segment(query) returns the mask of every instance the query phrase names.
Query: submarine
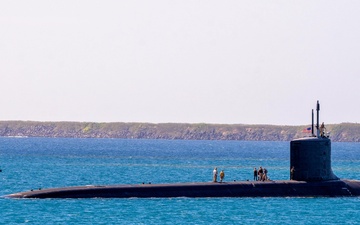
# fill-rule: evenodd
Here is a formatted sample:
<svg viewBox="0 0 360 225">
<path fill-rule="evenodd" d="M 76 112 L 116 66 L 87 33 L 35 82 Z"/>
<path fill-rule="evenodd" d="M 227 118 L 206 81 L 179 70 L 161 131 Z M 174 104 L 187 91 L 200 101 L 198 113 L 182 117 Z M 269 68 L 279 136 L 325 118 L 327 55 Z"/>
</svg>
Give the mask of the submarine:
<svg viewBox="0 0 360 225">
<path fill-rule="evenodd" d="M 314 133 L 314 110 L 312 110 L 312 123 L 311 136 L 297 139 L 290 141 L 290 155 L 289 180 L 245 181 L 223 182 L 204 182 L 182 183 L 156 184 L 110 185 L 92 185 L 54 188 L 27 191 L 4 196 L 7 198 L 163 198 L 186 197 L 194 198 L 203 197 L 345 197 L 360 196 L 360 180 L 339 179 L 333 172 L 331 166 L 331 141 L 328 134 L 326 134 L 324 125 L 319 126 L 319 117 L 320 105 L 318 100 L 316 107 L 317 113 L 316 135 Z"/>
</svg>

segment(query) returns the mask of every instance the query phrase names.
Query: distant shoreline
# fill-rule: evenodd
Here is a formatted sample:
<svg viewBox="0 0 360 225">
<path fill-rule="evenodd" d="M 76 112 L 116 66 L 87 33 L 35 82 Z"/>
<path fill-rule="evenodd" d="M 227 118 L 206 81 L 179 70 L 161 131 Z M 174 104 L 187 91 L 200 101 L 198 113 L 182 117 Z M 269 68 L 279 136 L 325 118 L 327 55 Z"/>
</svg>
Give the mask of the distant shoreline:
<svg viewBox="0 0 360 225">
<path fill-rule="evenodd" d="M 191 140 L 235 140 L 258 141 L 289 141 L 295 138 L 309 136 L 309 133 L 302 133 L 310 125 L 296 126 L 264 125 L 229 124 L 183 123 L 133 123 L 113 122 L 107 123 L 85 122 L 49 122 L 27 121 L 0 121 L 0 136 L 5 137 L 55 137 L 78 138 L 110 138 L 133 139 L 168 139 Z M 325 125 L 330 134 L 331 140 L 335 142 L 360 142 L 360 124 L 354 123 L 342 123 L 338 124 L 333 124 Z"/>
</svg>

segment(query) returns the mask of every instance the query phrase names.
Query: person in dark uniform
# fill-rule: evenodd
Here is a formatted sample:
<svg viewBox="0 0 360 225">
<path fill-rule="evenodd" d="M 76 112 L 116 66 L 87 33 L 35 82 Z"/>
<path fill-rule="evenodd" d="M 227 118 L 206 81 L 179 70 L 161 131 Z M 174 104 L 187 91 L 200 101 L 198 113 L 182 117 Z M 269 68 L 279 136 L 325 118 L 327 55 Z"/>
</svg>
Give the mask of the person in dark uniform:
<svg viewBox="0 0 360 225">
<path fill-rule="evenodd" d="M 254 168 L 253 174 L 253 178 L 256 182 L 258 179 L 258 173 L 257 168 Z"/>
</svg>

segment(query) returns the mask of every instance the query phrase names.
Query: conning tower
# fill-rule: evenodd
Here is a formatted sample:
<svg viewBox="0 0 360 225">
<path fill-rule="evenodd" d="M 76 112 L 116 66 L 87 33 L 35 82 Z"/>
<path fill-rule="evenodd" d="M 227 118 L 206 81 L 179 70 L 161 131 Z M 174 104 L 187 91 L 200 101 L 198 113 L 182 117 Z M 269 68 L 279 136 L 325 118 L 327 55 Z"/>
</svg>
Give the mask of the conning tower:
<svg viewBox="0 0 360 225">
<path fill-rule="evenodd" d="M 311 137 L 302 138 L 293 140 L 290 143 L 290 178 L 294 180 L 301 181 L 320 181 L 333 180 L 340 179 L 332 172 L 331 163 L 331 141 L 328 135 L 326 135 L 324 129 L 323 124 L 319 128 L 319 117 L 320 105 L 318 100 L 317 102 L 317 126 L 316 124 L 317 133 L 315 136 L 314 131 L 314 116 L 312 110 L 312 133 Z"/>
</svg>

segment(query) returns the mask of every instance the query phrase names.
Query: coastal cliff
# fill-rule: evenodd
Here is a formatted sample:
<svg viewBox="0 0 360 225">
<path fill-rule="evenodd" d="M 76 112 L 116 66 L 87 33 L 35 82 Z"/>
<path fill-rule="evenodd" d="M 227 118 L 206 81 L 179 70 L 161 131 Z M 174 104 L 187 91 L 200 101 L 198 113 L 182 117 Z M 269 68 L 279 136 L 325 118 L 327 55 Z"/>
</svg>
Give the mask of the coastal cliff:
<svg viewBox="0 0 360 225">
<path fill-rule="evenodd" d="M 9 137 L 49 137 L 84 138 L 111 138 L 134 139 L 173 139 L 196 140 L 236 140 L 259 141 L 289 141 L 293 139 L 311 135 L 308 133 L 304 133 L 304 128 L 310 127 L 309 125 L 299 126 L 258 125 L 254 125 L 236 124 L 232 125 L 226 124 L 211 124 L 163 123 L 158 124 L 150 123 L 103 123 L 81 122 L 47 122 L 25 121 L 0 121 L 0 136 Z M 331 139 L 335 142 L 360 142 L 360 124 L 354 123 L 342 123 L 340 124 L 331 124 L 326 126 L 327 130 L 331 133 Z"/>
</svg>

